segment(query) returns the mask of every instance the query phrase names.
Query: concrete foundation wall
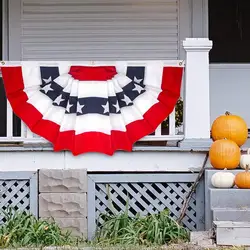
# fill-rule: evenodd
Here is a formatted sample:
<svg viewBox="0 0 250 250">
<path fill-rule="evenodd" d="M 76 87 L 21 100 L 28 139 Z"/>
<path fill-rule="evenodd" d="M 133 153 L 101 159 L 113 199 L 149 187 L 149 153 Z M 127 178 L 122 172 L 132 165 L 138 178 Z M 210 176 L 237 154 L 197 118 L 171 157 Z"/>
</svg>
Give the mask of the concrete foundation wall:
<svg viewBox="0 0 250 250">
<path fill-rule="evenodd" d="M 68 229 L 72 230 L 73 234 L 76 235 L 87 237 L 87 171 L 84 169 L 56 170 L 50 169 L 40 169 L 39 172 L 39 217 L 44 218 L 54 218 L 57 223 L 64 229 Z"/>
</svg>

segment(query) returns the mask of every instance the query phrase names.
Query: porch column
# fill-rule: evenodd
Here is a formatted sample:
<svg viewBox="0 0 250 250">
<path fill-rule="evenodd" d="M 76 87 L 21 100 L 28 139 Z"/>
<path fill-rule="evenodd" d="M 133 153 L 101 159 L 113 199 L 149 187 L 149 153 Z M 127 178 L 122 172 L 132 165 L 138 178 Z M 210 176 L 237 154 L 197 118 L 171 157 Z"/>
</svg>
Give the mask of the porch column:
<svg viewBox="0 0 250 250">
<path fill-rule="evenodd" d="M 211 145 L 210 134 L 210 106 L 209 83 L 209 52 L 212 47 L 212 42 L 207 38 L 188 38 L 182 42 L 186 53 L 185 79 L 184 92 L 184 131 L 185 139 L 180 144 L 181 147 L 188 148 L 193 148 L 197 147 L 200 148 L 207 147 Z"/>
</svg>

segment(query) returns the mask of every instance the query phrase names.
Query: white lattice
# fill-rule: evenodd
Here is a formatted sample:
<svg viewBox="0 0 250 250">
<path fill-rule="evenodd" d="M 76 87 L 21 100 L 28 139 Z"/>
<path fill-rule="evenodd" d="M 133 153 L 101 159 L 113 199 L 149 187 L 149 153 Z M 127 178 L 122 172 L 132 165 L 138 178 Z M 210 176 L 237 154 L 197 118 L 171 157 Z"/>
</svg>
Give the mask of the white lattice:
<svg viewBox="0 0 250 250">
<path fill-rule="evenodd" d="M 133 217 L 138 213 L 142 215 L 157 213 L 167 208 L 170 210 L 170 216 L 176 219 L 180 214 L 182 205 L 184 200 L 192 185 L 192 183 L 116 183 L 110 184 L 100 183 L 96 183 L 95 199 L 96 211 L 96 218 L 100 224 L 103 222 L 99 216 L 102 212 L 111 213 L 118 213 L 121 211 L 125 211 L 127 201 L 129 205 L 129 215 Z M 183 220 L 184 226 L 191 230 L 196 230 L 197 226 L 196 209 L 196 195 L 194 194 L 190 202 L 186 215 Z"/>
</svg>

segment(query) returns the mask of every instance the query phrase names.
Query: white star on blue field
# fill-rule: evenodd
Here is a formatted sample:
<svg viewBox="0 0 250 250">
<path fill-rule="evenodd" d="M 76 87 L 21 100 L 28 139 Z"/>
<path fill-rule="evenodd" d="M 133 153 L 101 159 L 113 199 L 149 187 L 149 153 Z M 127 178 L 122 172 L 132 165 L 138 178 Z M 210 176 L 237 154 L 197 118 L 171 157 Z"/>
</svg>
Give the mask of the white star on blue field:
<svg viewBox="0 0 250 250">
<path fill-rule="evenodd" d="M 122 91 L 113 96 L 108 96 L 107 98 L 99 97 L 90 97 L 78 98 L 77 96 L 73 96 L 69 93 L 64 91 L 63 87 L 62 87 L 53 80 L 60 76 L 58 67 L 40 67 L 41 79 L 42 82 L 40 91 L 47 96 L 53 101 L 53 105 L 62 107 L 65 109 L 65 113 L 70 114 L 76 113 L 78 115 L 91 114 L 89 113 L 96 114 L 106 115 L 113 114 L 117 114 L 121 113 L 121 109 L 125 107 L 133 105 L 133 100 L 145 92 L 145 85 L 143 84 L 145 75 L 145 67 L 136 67 L 128 66 L 126 76 L 131 79 L 131 82 L 122 88 Z"/>
</svg>

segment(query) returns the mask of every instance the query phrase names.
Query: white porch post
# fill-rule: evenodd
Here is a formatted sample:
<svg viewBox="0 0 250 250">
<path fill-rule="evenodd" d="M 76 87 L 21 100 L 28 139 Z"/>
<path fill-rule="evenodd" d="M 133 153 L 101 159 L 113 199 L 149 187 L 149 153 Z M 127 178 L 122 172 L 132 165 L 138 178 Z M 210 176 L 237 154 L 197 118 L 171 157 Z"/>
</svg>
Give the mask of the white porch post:
<svg viewBox="0 0 250 250">
<path fill-rule="evenodd" d="M 182 42 L 186 53 L 185 81 L 184 92 L 184 130 L 185 140 L 180 143 L 180 147 L 204 147 L 205 145 L 209 146 L 211 144 L 210 135 L 210 106 L 209 83 L 209 52 L 212 47 L 212 42 L 207 38 L 188 38 Z"/>
</svg>

